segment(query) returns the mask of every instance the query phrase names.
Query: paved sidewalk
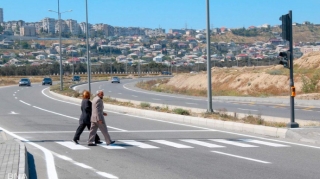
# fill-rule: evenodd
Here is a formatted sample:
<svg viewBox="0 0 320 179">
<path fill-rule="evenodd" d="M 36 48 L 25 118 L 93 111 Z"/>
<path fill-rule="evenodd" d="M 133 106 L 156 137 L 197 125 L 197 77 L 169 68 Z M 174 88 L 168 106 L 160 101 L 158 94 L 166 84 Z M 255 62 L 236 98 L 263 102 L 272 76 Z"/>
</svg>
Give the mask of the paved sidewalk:
<svg viewBox="0 0 320 179">
<path fill-rule="evenodd" d="M 0 130 L 0 178 L 7 179 L 21 179 L 26 178 L 28 177 L 27 152 L 24 144 L 18 140 L 8 135 L 3 131 Z"/>
</svg>

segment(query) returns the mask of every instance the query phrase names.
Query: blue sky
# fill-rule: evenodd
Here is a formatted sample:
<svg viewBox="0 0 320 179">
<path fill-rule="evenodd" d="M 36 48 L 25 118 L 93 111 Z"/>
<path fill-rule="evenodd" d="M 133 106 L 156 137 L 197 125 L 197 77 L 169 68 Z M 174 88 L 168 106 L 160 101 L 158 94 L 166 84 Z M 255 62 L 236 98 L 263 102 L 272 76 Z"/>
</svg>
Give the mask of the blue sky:
<svg viewBox="0 0 320 179">
<path fill-rule="evenodd" d="M 98 23 L 105 23 L 113 26 L 130 27 L 163 28 L 167 31 L 171 28 L 181 29 L 186 27 L 196 29 L 206 29 L 206 0 L 88 0 L 88 15 L 89 23 L 93 24 Z M 266 23 L 272 25 L 280 25 L 279 17 L 283 14 L 287 14 L 291 9 L 293 13 L 293 22 L 301 23 L 304 21 L 309 21 L 316 24 L 320 24 L 320 0 L 210 0 L 210 25 L 214 27 L 223 27 L 234 28 L 241 27 L 258 26 Z M 4 11 L 4 21 L 19 20 L 23 20 L 27 22 L 35 22 L 47 17 L 58 18 L 57 13 L 48 12 L 48 8 L 57 11 L 58 5 L 58 0 L 1 0 L 0 6 Z M 85 0 L 60 0 L 60 11 L 62 12 L 71 9 L 74 11 L 61 14 L 63 19 L 73 19 L 79 22 L 85 22 L 86 18 L 85 13 Z"/>
</svg>

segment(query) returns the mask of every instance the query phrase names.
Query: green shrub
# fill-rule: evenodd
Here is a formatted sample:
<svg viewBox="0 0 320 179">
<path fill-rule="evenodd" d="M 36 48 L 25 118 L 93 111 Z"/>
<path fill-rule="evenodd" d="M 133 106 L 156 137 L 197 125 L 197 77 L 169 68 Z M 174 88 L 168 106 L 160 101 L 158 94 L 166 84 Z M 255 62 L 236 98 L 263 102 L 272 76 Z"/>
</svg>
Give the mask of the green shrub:
<svg viewBox="0 0 320 179">
<path fill-rule="evenodd" d="M 150 104 L 145 102 L 143 102 L 139 105 L 143 108 L 147 108 L 150 107 Z"/>
<path fill-rule="evenodd" d="M 185 110 L 181 108 L 176 108 L 172 110 L 174 113 L 182 115 L 190 115 L 189 111 Z"/>
<path fill-rule="evenodd" d="M 319 75 L 317 72 L 316 75 L 315 73 L 311 79 L 307 79 L 304 75 L 302 78 L 302 84 L 303 82 L 302 88 L 302 92 L 307 93 L 311 93 L 316 92 L 318 91 L 318 87 L 317 85 L 319 81 Z"/>
</svg>

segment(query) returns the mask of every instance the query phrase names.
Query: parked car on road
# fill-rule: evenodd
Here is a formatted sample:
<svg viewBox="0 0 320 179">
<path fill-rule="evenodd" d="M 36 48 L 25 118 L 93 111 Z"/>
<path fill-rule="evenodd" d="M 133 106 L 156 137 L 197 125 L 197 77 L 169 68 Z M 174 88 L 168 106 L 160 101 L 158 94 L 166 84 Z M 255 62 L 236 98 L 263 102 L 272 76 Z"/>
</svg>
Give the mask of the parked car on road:
<svg viewBox="0 0 320 179">
<path fill-rule="evenodd" d="M 52 79 L 47 77 L 43 79 L 42 84 L 42 85 L 46 85 L 47 84 L 52 85 Z"/>
<path fill-rule="evenodd" d="M 19 85 L 20 86 L 31 86 L 31 81 L 27 78 L 22 78 L 21 80 L 20 78 Z"/>
<path fill-rule="evenodd" d="M 171 75 L 171 72 L 166 71 L 162 71 L 161 74 L 164 75 Z"/>
<path fill-rule="evenodd" d="M 115 76 L 116 77 L 112 77 L 111 82 L 112 83 L 120 83 L 120 78 Z"/>
<path fill-rule="evenodd" d="M 73 76 L 72 81 L 80 81 L 81 79 L 81 77 L 79 76 Z"/>
</svg>

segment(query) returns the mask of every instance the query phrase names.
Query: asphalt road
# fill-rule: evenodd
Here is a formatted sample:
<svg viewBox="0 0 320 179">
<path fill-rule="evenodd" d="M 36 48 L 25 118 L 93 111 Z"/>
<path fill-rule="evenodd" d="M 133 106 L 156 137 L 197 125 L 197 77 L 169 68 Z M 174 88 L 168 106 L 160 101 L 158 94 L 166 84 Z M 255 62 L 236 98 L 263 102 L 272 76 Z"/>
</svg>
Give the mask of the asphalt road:
<svg viewBox="0 0 320 179">
<path fill-rule="evenodd" d="M 189 107 L 193 108 L 208 109 L 208 105 L 207 98 L 203 97 L 188 96 L 184 95 L 171 94 L 149 91 L 145 90 L 135 87 L 135 84 L 140 81 L 144 81 L 151 80 L 147 78 L 143 79 L 136 78 L 138 79 L 122 79 L 120 84 L 116 83 L 112 83 L 108 81 L 93 83 L 91 85 L 92 93 L 99 89 L 103 89 L 105 93 L 105 96 L 109 96 L 113 98 L 120 98 L 124 99 L 140 101 L 152 103 L 157 103 L 167 105 L 172 105 Z M 284 118 L 290 118 L 290 105 L 278 103 L 254 102 L 249 102 L 233 101 L 231 96 L 230 99 L 226 101 L 222 100 L 213 100 L 212 102 L 213 110 L 233 112 L 240 113 L 275 117 Z M 310 120 L 316 121 L 320 121 L 319 117 L 320 109 L 316 107 L 310 106 L 301 106 L 295 105 L 295 119 Z M 82 85 L 74 87 L 74 89 L 81 91 L 88 88 L 87 84 Z"/>
<path fill-rule="evenodd" d="M 106 109 L 108 113 L 106 120 L 112 139 L 116 141 L 115 145 L 108 146 L 104 145 L 92 147 L 87 146 L 88 132 L 86 131 L 81 135 L 80 145 L 76 145 L 70 142 L 78 125 L 78 118 L 80 114 L 80 104 L 68 103 L 51 96 L 46 86 L 42 86 L 34 83 L 32 87 L 20 87 L 16 86 L 0 88 L 1 101 L 0 106 L 0 127 L 12 136 L 24 141 L 29 152 L 30 178 L 48 178 L 52 179 L 59 178 L 127 178 L 139 179 L 144 178 L 159 179 L 168 178 L 172 179 L 181 178 L 185 179 L 204 178 L 246 178 L 250 179 L 265 178 L 280 178 L 284 179 L 303 178 L 319 178 L 320 174 L 319 168 L 320 162 L 318 157 L 320 153 L 320 146 L 312 146 L 287 140 L 264 137 L 260 136 L 213 129 L 158 120 L 154 118 L 143 118 L 136 116 L 121 114 Z M 116 90 L 120 89 L 122 85 L 115 84 L 111 89 Z"/>
</svg>

